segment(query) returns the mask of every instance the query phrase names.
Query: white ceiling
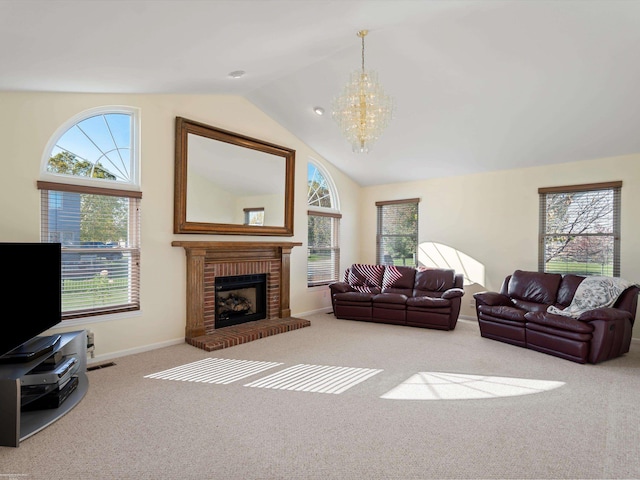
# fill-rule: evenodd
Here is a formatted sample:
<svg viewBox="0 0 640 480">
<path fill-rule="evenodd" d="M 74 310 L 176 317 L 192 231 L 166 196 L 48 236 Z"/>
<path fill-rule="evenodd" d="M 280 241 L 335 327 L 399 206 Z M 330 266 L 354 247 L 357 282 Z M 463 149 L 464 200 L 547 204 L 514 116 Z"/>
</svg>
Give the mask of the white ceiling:
<svg viewBox="0 0 640 480">
<path fill-rule="evenodd" d="M 238 94 L 247 98 L 362 186 L 597 158 L 640 152 L 640 0 L 510 0 L 506 1 L 352 0 L 163 0 L 0 0 L 0 90 L 88 92 Z M 377 71 L 384 90 L 396 100 L 395 118 L 369 154 L 354 154 L 328 113 L 319 118 L 311 109 L 318 104 L 330 112 L 332 98 L 340 92 L 351 71 L 360 68 L 360 40 L 355 33 L 363 28 L 371 31 L 366 38 L 366 68 Z M 247 73 L 242 79 L 230 80 L 227 73 L 244 69 Z"/>
</svg>

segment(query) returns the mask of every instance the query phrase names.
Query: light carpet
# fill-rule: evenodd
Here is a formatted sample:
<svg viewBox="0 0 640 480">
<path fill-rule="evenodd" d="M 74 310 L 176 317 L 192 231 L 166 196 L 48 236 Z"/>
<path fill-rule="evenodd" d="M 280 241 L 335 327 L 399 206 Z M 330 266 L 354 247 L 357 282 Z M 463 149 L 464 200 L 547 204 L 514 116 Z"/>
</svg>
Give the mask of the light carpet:
<svg viewBox="0 0 640 480">
<path fill-rule="evenodd" d="M 114 366 L 89 372 L 89 391 L 80 404 L 55 423 L 23 442 L 19 448 L 0 448 L 0 474 L 22 479 L 181 479 L 241 480 L 264 479 L 321 480 L 392 480 L 461 478 L 472 479 L 640 479 L 640 423 L 637 405 L 640 392 L 640 346 L 636 341 L 628 355 L 596 365 L 584 365 L 480 337 L 476 322 L 463 321 L 451 332 L 334 319 L 330 314 L 307 315 L 312 326 L 211 353 L 183 344 L 116 359 Z M 371 370 L 372 375 L 334 396 L 312 391 L 247 386 L 301 365 Z M 501 384 L 506 379 L 553 382 L 551 389 L 524 383 L 534 394 L 477 398 L 409 399 L 405 391 L 397 398 L 382 398 L 410 383 L 430 390 L 437 382 L 487 393 Z M 229 382 L 175 381 L 147 377 L 197 362 L 216 361 L 243 362 L 257 371 Z M 477 386 L 481 378 L 493 383 L 493 387 Z"/>
</svg>

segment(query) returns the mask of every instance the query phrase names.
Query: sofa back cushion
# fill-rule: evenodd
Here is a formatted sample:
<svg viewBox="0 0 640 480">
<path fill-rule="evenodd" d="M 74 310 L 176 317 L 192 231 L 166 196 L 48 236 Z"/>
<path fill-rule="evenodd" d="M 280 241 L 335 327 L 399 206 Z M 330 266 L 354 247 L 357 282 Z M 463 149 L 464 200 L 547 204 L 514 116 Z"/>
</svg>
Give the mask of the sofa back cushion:
<svg viewBox="0 0 640 480">
<path fill-rule="evenodd" d="M 401 266 L 385 266 L 382 283 L 382 293 L 393 293 L 402 294 L 407 296 L 411 296 L 413 292 L 416 270 L 414 267 Z"/>
<path fill-rule="evenodd" d="M 442 293 L 447 290 L 454 287 L 455 279 L 455 270 L 445 269 L 420 269 L 416 271 L 413 296 L 420 296 L 441 297 Z"/>
<path fill-rule="evenodd" d="M 508 295 L 514 300 L 522 300 L 535 303 L 550 305 L 555 303 L 559 286 L 562 279 L 562 275 L 556 274 L 526 271 L 516 270 L 512 275 L 508 287 Z"/>
<path fill-rule="evenodd" d="M 562 309 L 570 305 L 572 301 L 578 286 L 584 279 L 584 276 L 569 274 L 563 275 L 563 277 L 559 287 L 555 306 Z"/>
<path fill-rule="evenodd" d="M 382 281 L 385 267 L 381 265 L 359 264 L 354 264 L 347 270 L 346 279 L 348 284 L 358 291 L 370 293 L 380 293 L 382 288 Z"/>
</svg>

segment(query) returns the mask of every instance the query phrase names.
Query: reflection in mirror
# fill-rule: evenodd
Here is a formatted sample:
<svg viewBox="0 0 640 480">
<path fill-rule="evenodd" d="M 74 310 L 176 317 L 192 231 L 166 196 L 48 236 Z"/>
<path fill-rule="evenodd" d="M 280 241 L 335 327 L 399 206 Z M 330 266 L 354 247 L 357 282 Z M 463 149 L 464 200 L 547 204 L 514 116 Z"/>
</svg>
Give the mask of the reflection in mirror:
<svg viewBox="0 0 640 480">
<path fill-rule="evenodd" d="M 188 134 L 189 149 L 187 179 L 187 222 L 198 222 L 284 226 L 285 163 L 281 157 L 220 142 L 193 134 Z M 245 210 L 263 210 L 263 222 L 258 222 L 256 216 L 252 218 L 253 222 L 247 222 L 245 218 Z"/>
<path fill-rule="evenodd" d="M 176 187 L 174 233 L 211 233 L 265 235 L 293 235 L 293 182 L 295 151 L 199 123 L 177 117 L 176 130 Z"/>
<path fill-rule="evenodd" d="M 244 211 L 245 216 L 244 219 L 244 224 L 249 225 L 264 225 L 264 208 L 245 208 Z"/>
</svg>

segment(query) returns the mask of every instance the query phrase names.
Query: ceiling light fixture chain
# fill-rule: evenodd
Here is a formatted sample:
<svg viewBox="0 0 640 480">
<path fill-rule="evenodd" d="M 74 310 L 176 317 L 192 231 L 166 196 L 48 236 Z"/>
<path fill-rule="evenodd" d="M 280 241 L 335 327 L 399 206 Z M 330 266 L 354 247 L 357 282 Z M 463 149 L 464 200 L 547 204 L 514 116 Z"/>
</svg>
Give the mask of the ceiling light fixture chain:
<svg viewBox="0 0 640 480">
<path fill-rule="evenodd" d="M 365 44 L 364 37 L 368 34 L 368 30 L 360 30 L 357 35 L 361 38 L 361 45 L 362 43 L 361 52 L 362 72 L 363 73 L 365 73 Z"/>
<path fill-rule="evenodd" d="M 357 153 L 368 153 L 371 146 L 379 137 L 390 121 L 392 117 L 394 107 L 392 98 L 385 94 L 377 79 L 377 74 L 372 71 L 366 72 L 365 67 L 365 44 L 364 37 L 368 34 L 368 30 L 359 30 L 356 35 L 362 39 L 361 71 L 357 71 L 352 74 L 341 95 L 334 99 L 333 103 L 332 116 L 337 123 L 343 134 L 352 145 L 353 151 Z"/>
</svg>

